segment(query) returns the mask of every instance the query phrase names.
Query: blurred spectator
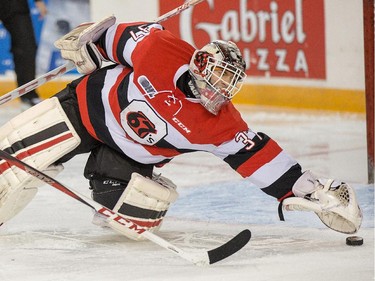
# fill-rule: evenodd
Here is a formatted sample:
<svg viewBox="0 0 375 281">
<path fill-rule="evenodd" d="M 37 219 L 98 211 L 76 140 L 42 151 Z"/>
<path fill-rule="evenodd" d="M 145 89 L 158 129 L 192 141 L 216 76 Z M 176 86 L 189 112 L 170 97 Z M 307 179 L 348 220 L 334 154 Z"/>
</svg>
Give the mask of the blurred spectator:
<svg viewBox="0 0 375 281">
<path fill-rule="evenodd" d="M 14 68 L 16 74 L 18 87 L 34 79 L 36 74 L 36 63 L 37 45 L 31 18 L 29 5 L 27 0 L 0 0 L 0 19 L 6 29 L 9 33 L 11 38 L 11 52 L 13 56 Z M 22 103 L 27 106 L 31 106 L 36 104 L 41 100 L 35 90 L 34 90 L 29 93 L 21 97 Z M 41 0 L 34 0 L 41 17 L 42 18 L 46 15 L 47 11 L 45 3 Z"/>
</svg>

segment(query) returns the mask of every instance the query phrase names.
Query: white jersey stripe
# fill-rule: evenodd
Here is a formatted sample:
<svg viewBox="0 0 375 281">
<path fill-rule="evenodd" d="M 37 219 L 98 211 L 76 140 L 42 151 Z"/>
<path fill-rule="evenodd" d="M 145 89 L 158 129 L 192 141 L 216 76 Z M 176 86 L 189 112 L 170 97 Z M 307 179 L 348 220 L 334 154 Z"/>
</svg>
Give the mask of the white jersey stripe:
<svg viewBox="0 0 375 281">
<path fill-rule="evenodd" d="M 144 96 L 142 93 L 134 83 L 134 73 L 131 73 L 129 77 L 128 94 L 128 96 L 127 97 L 129 102 L 133 101 L 134 100 L 145 100 Z"/>
<path fill-rule="evenodd" d="M 106 53 L 108 57 L 111 61 L 116 61 L 114 60 L 113 51 L 113 43 L 114 35 L 116 31 L 117 25 L 110 26 L 107 30 L 105 43 Z"/>
<path fill-rule="evenodd" d="M 102 101 L 105 113 L 105 123 L 112 137 L 117 134 L 118 135 L 124 134 L 124 131 L 118 122 L 113 114 L 109 101 L 109 94 L 115 83 L 117 78 L 121 73 L 123 69 L 122 67 L 117 67 L 113 69 L 108 71 L 107 71 L 104 84 L 102 90 Z"/>
<path fill-rule="evenodd" d="M 286 153 L 282 151 L 270 162 L 265 164 L 261 167 L 248 178 L 251 182 L 261 188 L 267 187 L 274 183 L 278 178 L 286 172 L 293 166 L 298 163 Z"/>
</svg>

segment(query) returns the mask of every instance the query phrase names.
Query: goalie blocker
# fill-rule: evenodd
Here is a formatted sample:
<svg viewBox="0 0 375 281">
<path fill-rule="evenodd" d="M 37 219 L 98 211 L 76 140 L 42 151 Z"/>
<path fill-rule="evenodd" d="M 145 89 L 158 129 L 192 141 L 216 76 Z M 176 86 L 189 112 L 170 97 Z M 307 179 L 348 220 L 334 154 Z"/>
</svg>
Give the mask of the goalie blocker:
<svg viewBox="0 0 375 281">
<path fill-rule="evenodd" d="M 65 59 L 72 61 L 76 66 L 78 71 L 82 74 L 88 74 L 101 67 L 103 61 L 107 61 L 101 54 L 93 42 L 97 41 L 100 36 L 111 26 L 115 24 L 116 18 L 113 16 L 109 16 L 96 23 L 85 23 L 80 25 L 56 41 L 54 45 L 61 50 L 61 56 Z"/>
</svg>

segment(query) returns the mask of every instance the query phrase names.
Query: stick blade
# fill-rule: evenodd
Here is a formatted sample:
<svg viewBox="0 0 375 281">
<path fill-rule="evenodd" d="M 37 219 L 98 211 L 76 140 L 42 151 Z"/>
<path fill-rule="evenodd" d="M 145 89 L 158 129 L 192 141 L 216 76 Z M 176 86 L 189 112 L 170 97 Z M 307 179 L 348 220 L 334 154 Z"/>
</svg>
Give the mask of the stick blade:
<svg viewBox="0 0 375 281">
<path fill-rule="evenodd" d="M 212 264 L 222 260 L 232 255 L 237 252 L 241 249 L 250 241 L 251 237 L 251 231 L 247 229 L 245 229 L 238 234 L 230 240 L 224 244 L 216 248 L 209 251 L 208 252 L 209 260 L 209 264 Z"/>
</svg>

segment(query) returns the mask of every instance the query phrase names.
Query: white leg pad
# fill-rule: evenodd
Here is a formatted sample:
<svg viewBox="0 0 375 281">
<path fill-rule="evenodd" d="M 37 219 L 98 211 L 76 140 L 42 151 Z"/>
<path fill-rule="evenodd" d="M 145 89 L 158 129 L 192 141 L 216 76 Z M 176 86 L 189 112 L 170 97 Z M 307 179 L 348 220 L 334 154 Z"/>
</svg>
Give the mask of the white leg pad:
<svg viewBox="0 0 375 281">
<path fill-rule="evenodd" d="M 113 211 L 123 214 L 124 217 L 132 221 L 136 224 L 145 229 L 152 232 L 158 230 L 169 207 L 178 197 L 178 193 L 175 189 L 175 185 L 163 185 L 153 180 L 146 178 L 139 174 L 133 173 L 130 181 L 115 207 Z M 121 233 L 134 240 L 142 240 L 141 236 L 134 232 L 129 230 L 129 233 L 125 233 L 122 229 Z M 117 224 L 110 221 L 108 221 L 110 227 L 116 230 Z"/>
<path fill-rule="evenodd" d="M 80 143 L 80 139 L 62 108 L 57 98 L 52 98 L 46 100 L 27 110 L 12 119 L 0 128 L 0 149 L 4 150 L 35 168 L 48 173 L 52 170 L 56 172 L 61 171 L 61 167 L 49 166 L 64 155 L 74 149 Z M 43 183 L 27 173 L 13 166 L 10 166 L 5 160 L 0 160 L 0 225 L 13 217 L 25 207 L 30 202 L 37 192 L 37 187 L 42 185 Z"/>
</svg>

